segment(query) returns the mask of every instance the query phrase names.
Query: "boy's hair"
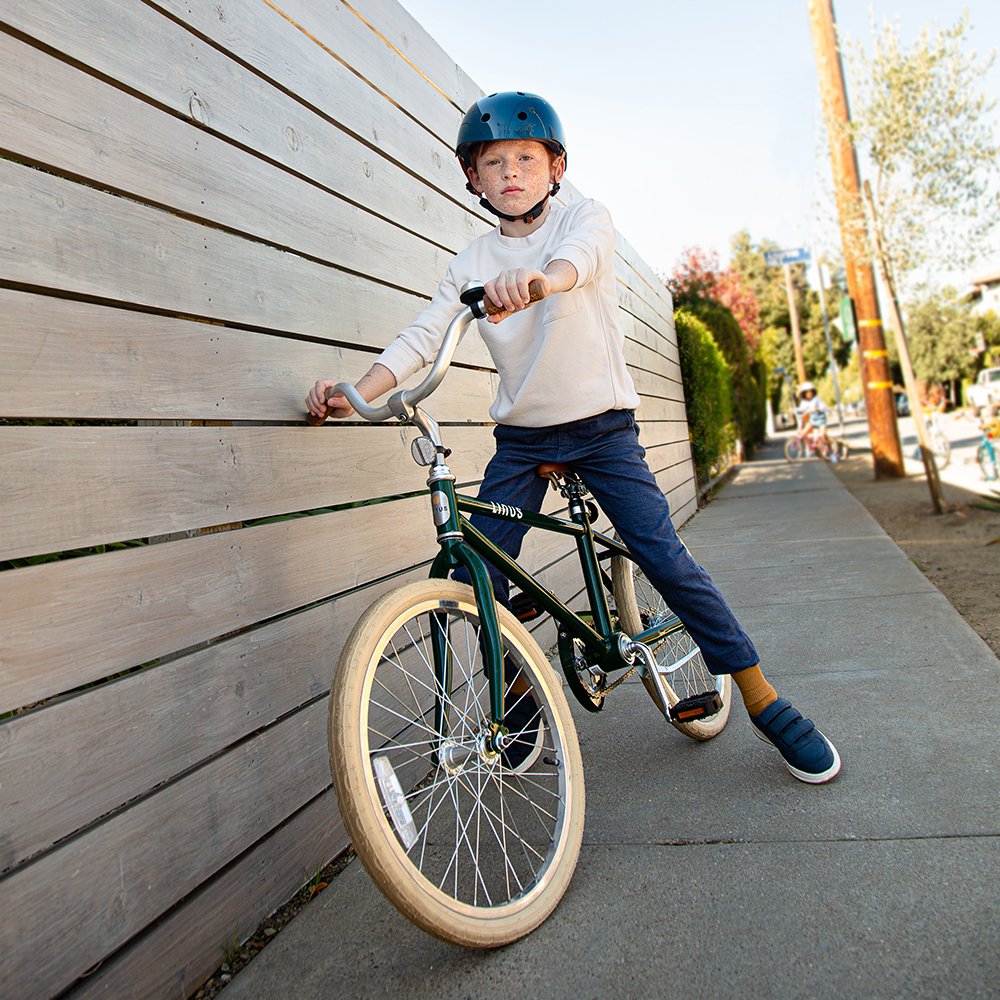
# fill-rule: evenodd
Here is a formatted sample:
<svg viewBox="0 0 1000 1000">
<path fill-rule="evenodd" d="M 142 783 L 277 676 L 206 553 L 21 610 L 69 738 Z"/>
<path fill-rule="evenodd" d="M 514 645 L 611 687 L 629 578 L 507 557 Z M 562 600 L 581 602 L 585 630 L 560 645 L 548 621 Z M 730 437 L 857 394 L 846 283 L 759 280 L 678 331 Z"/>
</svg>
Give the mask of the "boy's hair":
<svg viewBox="0 0 1000 1000">
<path fill-rule="evenodd" d="M 463 151 L 463 161 L 465 165 L 478 171 L 478 160 L 484 149 L 497 143 L 510 140 L 493 139 L 469 144 Z M 548 152 L 550 166 L 556 162 L 560 156 L 564 156 L 565 150 L 554 143 L 544 140 L 532 140 L 541 142 Z"/>
</svg>

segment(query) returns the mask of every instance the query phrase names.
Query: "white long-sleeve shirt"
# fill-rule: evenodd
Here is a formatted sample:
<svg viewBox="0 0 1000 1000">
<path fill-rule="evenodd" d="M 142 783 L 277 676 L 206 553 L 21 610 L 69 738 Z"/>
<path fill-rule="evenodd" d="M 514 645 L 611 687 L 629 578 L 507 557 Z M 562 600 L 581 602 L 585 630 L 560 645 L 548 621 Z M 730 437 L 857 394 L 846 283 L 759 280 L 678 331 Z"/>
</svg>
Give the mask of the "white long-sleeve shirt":
<svg viewBox="0 0 1000 1000">
<path fill-rule="evenodd" d="M 618 304 L 613 262 L 615 231 L 608 211 L 596 201 L 588 200 L 565 206 L 553 203 L 542 226 L 526 237 L 506 237 L 498 228 L 479 237 L 455 257 L 430 303 L 410 326 L 402 331 L 376 360 L 394 374 L 397 384 L 434 361 L 449 322 L 461 308 L 459 291 L 468 282 L 486 283 L 503 270 L 522 267 L 541 270 L 554 259 L 568 260 L 577 270 L 577 284 L 566 292 L 556 293 L 496 324 L 478 320 L 478 328 L 497 368 L 501 385 L 489 413 L 497 423 L 526 427 L 545 427 L 581 419 L 612 409 L 635 409 L 640 401 L 624 360 L 624 336 L 618 324 Z"/>
</svg>

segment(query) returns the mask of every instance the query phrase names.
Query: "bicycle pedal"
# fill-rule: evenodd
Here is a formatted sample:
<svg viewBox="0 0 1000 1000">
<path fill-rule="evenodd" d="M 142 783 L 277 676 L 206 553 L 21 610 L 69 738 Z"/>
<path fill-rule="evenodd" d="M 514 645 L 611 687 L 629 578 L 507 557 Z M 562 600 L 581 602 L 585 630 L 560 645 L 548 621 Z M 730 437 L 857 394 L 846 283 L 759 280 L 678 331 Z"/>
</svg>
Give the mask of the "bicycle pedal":
<svg viewBox="0 0 1000 1000">
<path fill-rule="evenodd" d="M 686 723 L 709 717 L 719 712 L 723 707 L 723 701 L 718 691 L 709 691 L 686 698 L 676 703 L 670 710 L 670 718 L 676 722 Z"/>
<path fill-rule="evenodd" d="M 543 614 L 543 610 L 539 604 L 529 595 L 523 592 L 517 594 L 511 599 L 510 604 L 511 610 L 518 621 L 523 622 L 531 621 Z"/>
</svg>

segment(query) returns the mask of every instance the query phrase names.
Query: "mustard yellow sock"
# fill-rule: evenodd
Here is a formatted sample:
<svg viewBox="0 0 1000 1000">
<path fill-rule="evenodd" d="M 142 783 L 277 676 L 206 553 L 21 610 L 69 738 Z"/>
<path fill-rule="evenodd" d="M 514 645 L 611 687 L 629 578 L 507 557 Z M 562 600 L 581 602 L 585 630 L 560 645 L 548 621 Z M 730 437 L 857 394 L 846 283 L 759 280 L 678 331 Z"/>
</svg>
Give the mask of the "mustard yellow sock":
<svg viewBox="0 0 1000 1000">
<path fill-rule="evenodd" d="M 762 674 L 759 664 L 733 673 L 732 679 L 739 689 L 748 713 L 752 716 L 757 716 L 769 705 L 777 700 L 777 693 L 773 687 Z"/>
</svg>

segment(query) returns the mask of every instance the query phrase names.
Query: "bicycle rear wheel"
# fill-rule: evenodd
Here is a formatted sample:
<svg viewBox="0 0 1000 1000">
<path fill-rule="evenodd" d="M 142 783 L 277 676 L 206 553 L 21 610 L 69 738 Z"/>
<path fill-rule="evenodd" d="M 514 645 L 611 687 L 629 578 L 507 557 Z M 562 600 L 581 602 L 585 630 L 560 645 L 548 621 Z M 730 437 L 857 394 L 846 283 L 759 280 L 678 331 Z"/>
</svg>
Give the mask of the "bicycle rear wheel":
<svg viewBox="0 0 1000 1000">
<path fill-rule="evenodd" d="M 943 469 L 947 467 L 950 462 L 951 456 L 951 449 L 950 440 L 942 433 L 938 432 L 931 435 L 931 444 L 938 468 Z"/>
<path fill-rule="evenodd" d="M 709 740 L 723 730 L 728 720 L 731 704 L 731 675 L 713 675 L 706 664 L 699 648 L 685 628 L 665 636 L 650 646 L 657 663 L 666 669 L 681 664 L 665 676 L 669 703 L 671 707 L 686 698 L 716 690 L 722 699 L 722 707 L 719 712 L 704 719 L 685 723 L 669 720 L 676 729 L 695 740 Z M 615 554 L 611 561 L 612 590 L 621 629 L 632 637 L 674 615 L 663 598 L 632 560 Z M 660 701 L 652 679 L 644 676 L 643 682 L 655 704 L 659 707 Z"/>
<path fill-rule="evenodd" d="M 505 659 L 505 701 L 535 706 L 509 735 L 529 751 L 519 763 L 489 749 L 490 699 L 481 646 L 482 625 L 471 587 L 451 581 L 427 580 L 402 587 L 377 601 L 358 622 L 344 649 L 332 690 L 329 735 L 331 767 L 341 812 L 360 859 L 380 889 L 401 912 L 426 931 L 446 941 L 470 947 L 494 947 L 514 941 L 537 927 L 554 909 L 570 882 L 583 839 L 584 799 L 582 759 L 568 705 L 552 669 L 534 639 L 505 608 L 497 607 Z M 445 652 L 445 681 L 438 683 L 433 646 L 436 639 Z"/>
<path fill-rule="evenodd" d="M 995 449 L 984 440 L 979 446 L 977 453 L 977 461 L 984 479 L 987 481 L 995 481 L 998 477 L 998 464 Z"/>
</svg>

